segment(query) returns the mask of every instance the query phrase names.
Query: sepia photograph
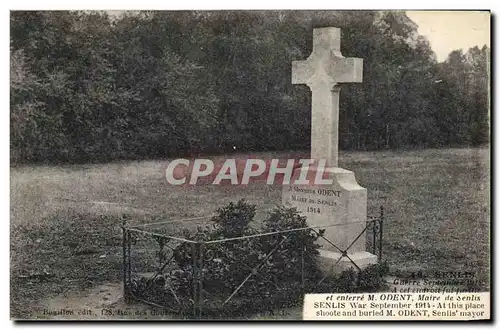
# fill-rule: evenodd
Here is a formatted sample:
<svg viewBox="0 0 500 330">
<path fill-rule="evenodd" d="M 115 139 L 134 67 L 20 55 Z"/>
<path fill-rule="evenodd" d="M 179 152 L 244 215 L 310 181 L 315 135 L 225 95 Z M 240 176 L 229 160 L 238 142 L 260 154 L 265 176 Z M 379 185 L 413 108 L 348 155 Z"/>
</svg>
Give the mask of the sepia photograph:
<svg viewBox="0 0 500 330">
<path fill-rule="evenodd" d="M 10 320 L 59 320 L 225 320 L 258 321 L 282 320 L 365 321 L 419 320 L 468 321 L 491 320 L 491 65 L 491 12 L 486 10 L 14 10 L 10 10 Z"/>
</svg>

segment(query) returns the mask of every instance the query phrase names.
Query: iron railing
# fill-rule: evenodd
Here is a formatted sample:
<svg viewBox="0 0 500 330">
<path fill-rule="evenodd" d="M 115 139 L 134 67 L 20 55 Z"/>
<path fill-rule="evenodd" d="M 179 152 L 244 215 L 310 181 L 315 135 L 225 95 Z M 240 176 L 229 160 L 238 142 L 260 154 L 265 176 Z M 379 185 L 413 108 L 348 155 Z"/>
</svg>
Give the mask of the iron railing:
<svg viewBox="0 0 500 330">
<path fill-rule="evenodd" d="M 223 312 L 245 309 L 245 296 L 258 295 L 263 303 L 280 301 L 286 303 L 306 293 L 321 292 L 329 287 L 324 285 L 331 276 L 327 271 L 322 274 L 315 271 L 311 273 L 310 265 L 311 259 L 307 253 L 307 246 L 291 247 L 297 235 L 313 233 L 331 250 L 338 251 L 340 256 L 331 267 L 335 267 L 344 257 L 352 264 L 355 271 L 360 272 L 361 268 L 350 258 L 349 250 L 362 236 L 366 235 L 367 250 L 377 256 L 378 263 L 382 262 L 382 250 L 384 214 L 382 206 L 378 217 L 368 217 L 362 230 L 347 248 L 342 248 L 322 235 L 321 230 L 330 227 L 351 225 L 355 223 L 336 224 L 327 226 L 313 226 L 214 240 L 192 240 L 176 233 L 172 226 L 179 224 L 184 227 L 189 223 L 206 223 L 211 216 L 135 225 L 123 224 L 123 288 L 125 301 L 136 300 L 187 317 L 201 318 L 208 315 L 221 316 Z M 248 255 L 248 246 L 256 243 L 268 245 L 265 253 Z M 279 273 L 275 268 L 269 267 L 270 263 L 276 266 L 285 255 L 293 261 L 281 264 Z M 219 272 L 236 274 L 229 283 L 224 283 L 224 276 L 218 276 Z M 184 260 L 179 261 L 179 250 L 184 254 Z M 284 275 L 287 283 L 283 285 Z M 264 291 L 258 286 L 265 286 Z M 270 288 L 275 290 L 270 294 Z M 252 303 L 256 302 L 252 297 Z"/>
</svg>

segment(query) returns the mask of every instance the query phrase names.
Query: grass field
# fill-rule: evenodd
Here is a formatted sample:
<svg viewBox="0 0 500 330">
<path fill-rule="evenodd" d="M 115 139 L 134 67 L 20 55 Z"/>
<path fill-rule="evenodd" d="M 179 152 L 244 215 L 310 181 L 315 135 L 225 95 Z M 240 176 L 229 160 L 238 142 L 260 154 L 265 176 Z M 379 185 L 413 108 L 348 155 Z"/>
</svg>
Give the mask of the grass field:
<svg viewBox="0 0 500 330">
<path fill-rule="evenodd" d="M 55 166 L 24 166 L 11 169 L 11 316 L 18 318 L 29 317 L 35 305 L 42 300 L 71 289 L 86 288 L 108 281 L 119 281 L 121 268 L 121 217 L 125 215 L 135 222 L 151 221 L 154 217 L 171 219 L 212 214 L 218 207 L 241 198 L 258 205 L 260 217 L 281 201 L 281 187 L 255 183 L 248 186 L 210 186 L 179 187 L 168 185 L 164 177 L 165 161 L 144 161 L 93 165 Z M 392 273 L 412 271 L 454 270 L 471 271 L 488 280 L 489 275 L 490 187 L 489 149 L 438 149 L 417 151 L 347 152 L 341 153 L 339 166 L 354 171 L 359 184 L 368 189 L 368 214 L 377 214 L 380 205 L 384 205 L 386 216 L 384 231 L 384 254 Z M 288 154 L 261 154 L 262 158 L 288 158 Z"/>
</svg>

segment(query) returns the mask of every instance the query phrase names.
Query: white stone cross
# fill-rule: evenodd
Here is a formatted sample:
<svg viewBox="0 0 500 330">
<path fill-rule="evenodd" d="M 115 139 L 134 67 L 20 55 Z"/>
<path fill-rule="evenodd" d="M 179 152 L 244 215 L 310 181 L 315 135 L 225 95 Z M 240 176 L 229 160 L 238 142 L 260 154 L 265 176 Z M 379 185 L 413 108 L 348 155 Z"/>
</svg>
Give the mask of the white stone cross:
<svg viewBox="0 0 500 330">
<path fill-rule="evenodd" d="M 311 159 L 326 159 L 328 167 L 338 167 L 338 134 L 339 112 L 339 96 L 340 88 L 337 83 L 362 82 L 363 60 L 359 58 L 344 58 L 340 51 L 341 29 L 332 27 L 313 29 L 313 51 L 306 61 L 292 61 L 292 84 L 307 84 L 311 90 L 312 94 L 311 144 Z"/>
</svg>

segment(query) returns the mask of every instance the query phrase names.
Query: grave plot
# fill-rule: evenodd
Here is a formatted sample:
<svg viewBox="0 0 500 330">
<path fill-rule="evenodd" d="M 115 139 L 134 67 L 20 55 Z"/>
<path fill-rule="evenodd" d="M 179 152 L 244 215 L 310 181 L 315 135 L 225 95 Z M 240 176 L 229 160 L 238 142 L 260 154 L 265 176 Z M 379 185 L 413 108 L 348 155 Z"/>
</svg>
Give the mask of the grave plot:
<svg viewBox="0 0 500 330">
<path fill-rule="evenodd" d="M 350 224 L 335 224 L 320 226 L 307 226 L 305 217 L 292 208 L 279 207 L 272 211 L 258 230 L 251 226 L 256 207 L 241 201 L 218 210 L 217 214 L 211 217 L 184 219 L 137 225 L 125 224 L 123 228 L 123 271 L 124 295 L 127 301 L 135 300 L 167 310 L 176 315 L 201 318 L 209 317 L 240 316 L 273 309 L 292 307 L 300 303 L 305 293 L 371 291 L 379 289 L 386 283 L 382 277 L 385 265 L 382 261 L 383 214 L 368 218 L 358 236 L 366 239 L 366 250 L 378 256 L 377 265 L 360 268 L 349 256 L 348 249 L 340 248 L 325 237 L 325 231 Z M 339 255 L 337 263 L 326 265 L 333 269 L 343 263 L 350 263 L 349 267 L 343 267 L 334 272 L 323 265 L 319 247 L 326 245 L 338 249 Z M 177 229 L 188 227 L 185 222 L 197 223 L 196 230 Z"/>
</svg>

